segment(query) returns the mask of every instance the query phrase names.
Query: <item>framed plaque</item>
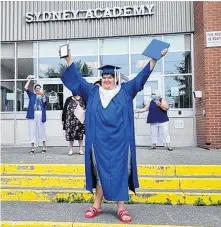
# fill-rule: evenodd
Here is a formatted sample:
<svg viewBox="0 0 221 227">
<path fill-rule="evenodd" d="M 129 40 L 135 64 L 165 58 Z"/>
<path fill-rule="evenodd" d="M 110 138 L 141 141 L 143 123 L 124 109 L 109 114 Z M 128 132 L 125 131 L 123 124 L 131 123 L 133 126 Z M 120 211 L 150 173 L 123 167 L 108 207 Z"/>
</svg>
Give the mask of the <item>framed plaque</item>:
<svg viewBox="0 0 221 227">
<path fill-rule="evenodd" d="M 59 52 L 60 58 L 64 58 L 68 56 L 69 54 L 69 44 L 64 45 L 60 46 L 60 48 Z"/>
</svg>

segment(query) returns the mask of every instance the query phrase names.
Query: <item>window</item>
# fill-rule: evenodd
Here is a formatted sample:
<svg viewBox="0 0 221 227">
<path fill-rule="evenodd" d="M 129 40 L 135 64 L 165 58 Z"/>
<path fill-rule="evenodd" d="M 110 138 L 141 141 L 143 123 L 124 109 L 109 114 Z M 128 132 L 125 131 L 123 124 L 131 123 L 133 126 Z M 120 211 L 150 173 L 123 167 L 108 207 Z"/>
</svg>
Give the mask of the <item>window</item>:
<svg viewBox="0 0 221 227">
<path fill-rule="evenodd" d="M 36 43 L 18 43 L 17 48 L 17 78 L 20 79 L 26 79 L 28 75 L 34 75 L 36 79 L 37 77 L 37 47 Z"/>
<path fill-rule="evenodd" d="M 107 55 L 124 54 L 128 54 L 129 52 L 129 39 L 127 38 L 114 38 L 110 39 L 101 39 L 100 42 L 100 55 Z"/>
<path fill-rule="evenodd" d="M 89 77 L 98 76 L 98 69 L 97 71 L 98 65 L 98 41 L 96 40 L 86 40 L 80 41 L 82 40 L 79 40 L 75 41 L 70 41 L 70 44 L 69 44 L 71 51 L 72 49 L 71 53 L 73 61 L 74 61 L 79 69 L 82 73 L 83 77 Z"/>
<path fill-rule="evenodd" d="M 15 44 L 7 44 L 3 43 L 5 44 L 1 44 L 1 79 L 14 79 L 15 77 Z"/>
<path fill-rule="evenodd" d="M 49 100 L 49 102 L 47 106 L 47 110 L 62 110 L 63 108 L 63 84 L 44 84 L 43 86 L 43 90 L 46 95 L 48 96 Z"/>
<path fill-rule="evenodd" d="M 140 72 L 146 65 L 150 60 L 151 59 L 147 57 L 143 55 L 142 54 L 144 50 L 145 50 L 152 40 L 152 39 L 156 39 L 161 40 L 161 36 L 157 36 L 153 37 L 141 37 L 131 38 L 131 68 L 132 74 L 136 74 Z M 158 73 L 162 73 L 162 60 L 161 60 L 159 61 L 158 61 L 153 71 L 154 72 Z"/>
<path fill-rule="evenodd" d="M 191 42 L 190 35 L 172 35 L 170 36 L 164 36 L 164 41 L 169 43 L 171 44 L 169 50 L 168 54 L 165 57 L 165 74 L 181 74 L 190 73 L 192 72 L 191 65 Z"/>
<path fill-rule="evenodd" d="M 151 101 L 151 96 L 153 88 L 154 89 L 158 89 L 158 81 L 147 81 L 145 85 L 143 90 L 138 93 L 136 97 L 136 108 L 142 108 L 146 105 Z"/>
<path fill-rule="evenodd" d="M 124 75 L 127 76 L 129 75 L 129 39 L 127 38 L 120 38 L 116 39 L 104 39 L 100 40 L 100 66 L 106 65 L 106 64 L 120 67 L 120 69 L 118 71 Z"/>
<path fill-rule="evenodd" d="M 14 82 L 12 82 L 6 81 L 8 82 L 1 82 L 1 112 L 13 112 L 14 110 L 15 93 L 14 90 Z"/>
<path fill-rule="evenodd" d="M 100 61 L 101 65 L 111 65 L 118 66 L 121 68 L 117 71 L 125 75 L 126 77 L 129 73 L 129 59 L 128 55 L 102 55 L 104 56 L 100 56 Z"/>
<path fill-rule="evenodd" d="M 165 77 L 165 96 L 168 104 L 170 108 L 192 108 L 192 77 L 188 75 L 189 76 L 173 76 Z"/>
<path fill-rule="evenodd" d="M 183 52 L 169 52 L 165 57 L 165 74 L 180 74 L 191 73 L 191 56 L 190 51 L 187 51 Z"/>
<path fill-rule="evenodd" d="M 90 77 L 97 76 L 97 71 L 98 66 L 97 61 L 97 56 L 75 56 L 71 58 L 73 59 L 73 60 L 76 64 L 76 65 L 81 72 L 83 77 Z"/>
<path fill-rule="evenodd" d="M 26 80 L 24 81 L 18 81 L 16 82 L 17 86 L 16 97 L 17 106 L 17 110 L 15 111 L 27 111 L 28 106 L 29 102 L 29 98 L 25 90 L 24 91 L 24 87 L 27 81 Z M 31 81 L 30 85 L 29 86 L 29 90 L 33 91 L 34 89 L 34 81 Z"/>
<path fill-rule="evenodd" d="M 65 61 L 60 59 L 59 54 L 59 50 L 60 46 L 66 44 L 66 41 L 60 41 L 58 42 L 39 42 L 39 78 L 43 79 L 46 78 L 59 78 L 61 74 L 64 70 L 66 67 L 66 65 Z"/>
<path fill-rule="evenodd" d="M 192 108 L 192 86 L 191 45 L 191 34 L 175 34 L 173 35 L 139 36 L 114 38 L 69 40 L 69 46 L 71 50 L 71 56 L 84 77 L 96 77 L 100 75 L 98 67 L 108 64 L 115 65 L 122 68 L 118 71 L 126 76 L 135 76 L 143 69 L 150 59 L 142 54 L 145 49 L 153 39 L 158 39 L 170 43 L 169 51 L 167 55 L 158 61 L 150 78 L 144 87 L 144 90 L 138 93 L 136 97 L 136 105 L 139 109 L 151 99 L 150 93 L 152 89 L 164 84 L 165 93 L 161 95 L 165 96 L 171 108 Z M 59 79 L 58 85 L 53 78 L 59 78 L 67 66 L 65 60 L 59 58 L 59 50 L 60 46 L 68 43 L 67 39 L 59 41 L 22 42 L 17 42 L 17 51 L 15 54 L 15 43 L 1 43 L 1 112 L 14 111 L 16 103 L 16 111 L 27 111 L 27 107 L 29 100 L 26 93 L 24 87 L 28 75 L 35 75 L 35 79 L 30 83 L 30 89 L 33 89 L 34 82 L 46 83 L 41 79 L 52 79 L 52 82 L 45 84 L 43 88 L 47 94 L 51 94 L 50 104 L 48 106 L 48 110 L 61 110 L 63 105 L 63 88 Z M 53 97 L 56 92 L 57 98 Z M 14 68 L 17 62 L 17 69 Z M 16 92 L 14 90 L 16 83 Z"/>
</svg>

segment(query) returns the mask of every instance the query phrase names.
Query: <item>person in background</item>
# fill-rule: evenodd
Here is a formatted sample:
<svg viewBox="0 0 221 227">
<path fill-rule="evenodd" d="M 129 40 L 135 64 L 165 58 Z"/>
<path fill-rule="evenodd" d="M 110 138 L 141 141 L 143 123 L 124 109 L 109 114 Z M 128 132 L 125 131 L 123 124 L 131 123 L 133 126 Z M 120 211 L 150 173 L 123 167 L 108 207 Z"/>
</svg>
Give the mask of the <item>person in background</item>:
<svg viewBox="0 0 221 227">
<path fill-rule="evenodd" d="M 95 82 L 94 85 L 96 85 L 100 87 L 101 85 L 101 80 L 99 80 Z"/>
<path fill-rule="evenodd" d="M 46 114 L 46 107 L 48 102 L 48 98 L 41 90 L 41 86 L 37 83 L 34 87 L 34 91 L 31 91 L 29 88 L 32 76 L 28 76 L 27 79 L 27 83 L 26 83 L 24 88 L 29 98 L 29 103 L 27 111 L 27 115 L 26 118 L 28 119 L 29 127 L 29 132 L 31 143 L 31 149 L 30 154 L 34 154 L 35 152 L 35 146 L 36 140 L 36 138 L 38 134 L 39 141 L 43 142 L 42 153 L 46 152 L 45 132 Z"/>
<path fill-rule="evenodd" d="M 157 140 L 158 136 L 160 137 L 162 141 L 166 146 L 169 151 L 172 151 L 173 149 L 170 145 L 170 138 L 168 130 L 168 125 L 169 119 L 167 115 L 167 112 L 169 108 L 167 103 L 166 100 L 161 97 L 159 90 L 153 90 L 152 93 L 152 98 L 151 102 L 142 109 L 136 109 L 135 112 L 138 113 L 142 113 L 148 111 L 149 111 L 149 113 L 147 119 L 147 123 L 150 123 L 151 129 L 152 143 L 152 147 L 151 145 L 150 149 L 156 149 Z"/>
<path fill-rule="evenodd" d="M 83 148 L 83 136 L 85 133 L 85 127 L 84 123 L 82 124 L 79 119 L 75 116 L 75 111 L 78 106 L 78 105 L 85 110 L 85 104 L 81 97 L 79 96 L 75 96 L 73 93 L 73 95 L 67 98 L 63 109 L 62 116 L 63 130 L 65 130 L 66 138 L 67 141 L 69 141 L 69 150 L 68 155 L 73 155 L 74 152 L 73 149 L 74 140 L 78 140 L 79 146 L 79 153 L 80 155 L 84 155 Z"/>
</svg>

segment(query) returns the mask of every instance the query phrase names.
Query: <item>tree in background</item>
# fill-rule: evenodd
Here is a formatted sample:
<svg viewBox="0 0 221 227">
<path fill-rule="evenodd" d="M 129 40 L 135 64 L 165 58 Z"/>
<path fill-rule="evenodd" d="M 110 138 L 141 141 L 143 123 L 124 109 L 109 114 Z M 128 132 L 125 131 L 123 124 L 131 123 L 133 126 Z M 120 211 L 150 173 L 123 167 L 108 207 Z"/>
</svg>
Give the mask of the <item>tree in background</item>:
<svg viewBox="0 0 221 227">
<path fill-rule="evenodd" d="M 166 96 L 173 99 L 175 103 L 175 108 L 187 108 L 192 107 L 192 77 L 190 76 L 186 76 L 182 75 L 184 76 L 175 76 L 170 79 L 172 79 L 175 81 L 176 81 L 179 91 L 179 96 L 175 97 L 172 97 L 171 94 L 171 89 L 169 88 L 166 92 Z M 183 60 L 181 61 L 177 64 L 175 66 L 179 74 L 185 74 L 190 72 L 191 70 L 191 59 L 190 52 L 187 52 L 183 53 Z"/>
<path fill-rule="evenodd" d="M 48 68 L 47 72 L 44 73 L 46 79 L 47 78 L 59 78 L 61 74 L 65 71 L 68 66 L 65 64 L 61 64 L 60 62 L 59 67 L 59 68 L 60 69 L 56 70 L 53 68 L 52 67 Z M 75 63 L 80 72 L 82 73 L 83 77 L 88 77 L 93 76 L 93 73 L 91 69 L 89 69 L 89 68 L 85 62 L 82 62 L 81 60 L 76 62 Z"/>
</svg>

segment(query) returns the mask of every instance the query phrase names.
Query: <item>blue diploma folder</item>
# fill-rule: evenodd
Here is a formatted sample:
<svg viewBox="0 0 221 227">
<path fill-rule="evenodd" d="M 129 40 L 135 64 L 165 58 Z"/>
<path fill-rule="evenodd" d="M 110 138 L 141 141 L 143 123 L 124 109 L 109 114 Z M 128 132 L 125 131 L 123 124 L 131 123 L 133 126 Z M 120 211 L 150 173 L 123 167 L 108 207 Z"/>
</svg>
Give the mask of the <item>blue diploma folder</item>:
<svg viewBox="0 0 221 227">
<path fill-rule="evenodd" d="M 167 43 L 156 39 L 153 39 L 146 49 L 144 50 L 143 55 L 154 59 L 157 60 L 158 60 L 162 57 L 161 54 L 161 53 L 164 49 L 169 48 L 170 44 Z"/>
</svg>

